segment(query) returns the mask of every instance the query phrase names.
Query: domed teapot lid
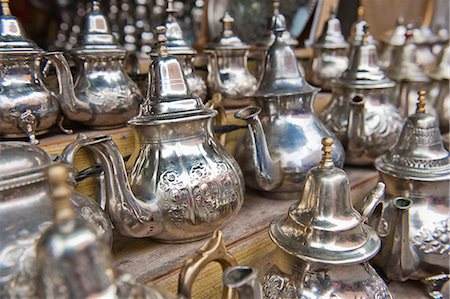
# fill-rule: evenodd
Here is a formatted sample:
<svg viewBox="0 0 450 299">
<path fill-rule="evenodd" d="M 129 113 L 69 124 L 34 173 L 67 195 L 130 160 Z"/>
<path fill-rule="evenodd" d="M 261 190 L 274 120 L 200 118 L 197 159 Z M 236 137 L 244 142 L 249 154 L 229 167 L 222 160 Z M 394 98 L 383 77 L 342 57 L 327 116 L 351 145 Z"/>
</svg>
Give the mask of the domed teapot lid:
<svg viewBox="0 0 450 299">
<path fill-rule="evenodd" d="M 9 0 L 1 0 L 0 30 L 0 52 L 7 52 L 32 51 L 43 52 L 43 50 L 33 41 L 27 38 L 25 31 L 17 18 L 11 14 L 9 4 Z"/>
<path fill-rule="evenodd" d="M 166 29 L 163 25 L 156 28 L 156 44 L 158 56 L 153 59 L 150 66 L 149 75 L 149 86 L 147 96 L 141 105 L 139 115 L 130 120 L 127 124 L 134 125 L 148 125 L 158 122 L 179 120 L 184 117 L 210 117 L 218 113 L 214 110 L 206 108 L 200 99 L 192 96 L 185 78 L 182 66 L 175 56 L 170 56 L 167 47 Z"/>
<path fill-rule="evenodd" d="M 174 55 L 180 54 L 189 55 L 193 55 L 197 52 L 188 44 L 184 38 L 184 34 L 180 25 L 174 15 L 176 11 L 173 4 L 173 0 L 168 0 L 166 12 L 167 12 L 167 20 L 165 26 L 166 28 L 167 46 L 169 54 Z M 153 51 L 152 55 L 157 55 L 157 53 Z"/>
<path fill-rule="evenodd" d="M 337 79 L 332 83 L 354 88 L 385 88 L 392 87 L 396 84 L 386 76 L 380 66 L 378 60 L 377 49 L 373 38 L 369 31 L 367 24 L 364 28 L 364 36 L 359 44 L 352 44 L 349 65 L 346 71 Z"/>
<path fill-rule="evenodd" d="M 432 79 L 439 80 L 450 80 L 450 41 L 447 40 L 445 47 L 442 50 L 438 57 L 436 66 L 432 70 L 429 75 Z"/>
<path fill-rule="evenodd" d="M 250 46 L 243 42 L 241 40 L 233 31 L 234 18 L 227 12 L 225 12 L 224 16 L 221 21 L 223 24 L 223 31 L 221 35 L 215 39 L 213 43 L 207 45 L 207 49 L 212 50 L 233 49 L 237 50 L 250 49 Z"/>
<path fill-rule="evenodd" d="M 425 92 L 420 90 L 416 113 L 408 117 L 404 124 L 403 129 L 397 143 L 382 156 L 375 159 L 375 165 L 378 171 L 396 177 L 426 181 L 446 180 L 450 180 L 450 161 L 449 152 L 444 148 L 438 124 L 435 116 L 425 113 Z"/>
<path fill-rule="evenodd" d="M 349 45 L 342 33 L 340 20 L 336 16 L 336 7 L 332 6 L 330 10 L 330 17 L 325 23 L 321 34 L 318 40 L 314 43 L 313 47 L 318 48 L 336 49 L 343 48 L 348 48 Z"/>
<path fill-rule="evenodd" d="M 308 172 L 302 197 L 299 201 L 291 206 L 287 215 L 282 215 L 270 223 L 269 234 L 274 243 L 289 254 L 307 261 L 334 264 L 342 264 L 357 263 L 368 260 L 378 252 L 381 244 L 380 240 L 373 229 L 363 223 L 363 217 L 354 209 L 350 196 L 348 177 L 343 170 L 334 166 L 331 153 L 332 151 L 333 139 L 325 137 L 322 141 L 323 147 L 323 157 L 319 166 L 312 169 Z"/>
<path fill-rule="evenodd" d="M 269 48 L 266 54 L 262 78 L 259 83 L 258 87 L 252 97 L 261 97 L 284 96 L 317 92 L 319 89 L 308 84 L 308 83 L 302 75 L 298 66 L 298 62 L 293 49 L 283 40 L 282 35 L 286 29 L 285 22 L 278 21 L 273 23 L 273 31 L 276 37 L 273 43 Z"/>
<path fill-rule="evenodd" d="M 119 52 L 124 54 L 125 50 L 120 46 L 112 32 L 108 21 L 105 15 L 100 11 L 100 2 L 97 0 L 93 0 L 91 10 L 84 16 L 84 25 L 82 34 L 79 37 L 77 44 L 70 52 L 72 54 L 81 54 L 84 52 L 90 52 L 94 51 L 100 53 L 107 51 L 105 54 L 112 52 Z"/>
</svg>

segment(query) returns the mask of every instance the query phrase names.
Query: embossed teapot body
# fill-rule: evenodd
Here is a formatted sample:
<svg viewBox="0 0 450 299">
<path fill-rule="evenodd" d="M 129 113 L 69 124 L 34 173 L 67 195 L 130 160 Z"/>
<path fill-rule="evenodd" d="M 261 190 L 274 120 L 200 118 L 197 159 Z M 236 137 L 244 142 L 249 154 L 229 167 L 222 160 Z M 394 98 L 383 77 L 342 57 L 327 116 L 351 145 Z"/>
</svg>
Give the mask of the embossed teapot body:
<svg viewBox="0 0 450 299">
<path fill-rule="evenodd" d="M 379 256 L 375 259 L 375 263 L 382 268 L 388 278 L 402 281 L 408 279 L 422 279 L 426 277 L 443 273 L 449 274 L 449 243 L 450 231 L 448 225 L 450 218 L 450 159 L 448 151 L 444 149 L 436 119 L 433 115 L 425 113 L 424 95 L 421 93 L 419 106 L 416 113 L 410 116 L 406 121 L 401 135 L 396 145 L 376 160 L 375 165 L 380 174 L 380 178 L 386 185 L 386 196 L 384 200 L 381 215 L 374 215 L 371 220 L 371 224 L 375 227 L 382 240 L 382 248 Z"/>
<path fill-rule="evenodd" d="M 2 170 L 0 177 L 0 229 L 2 233 L 0 237 L 0 297 L 30 298 L 35 290 L 36 286 L 36 262 L 35 243 L 45 229 L 50 226 L 52 221 L 51 204 L 49 198 L 50 190 L 46 174 L 52 160 L 42 149 L 25 142 L 4 141 L 0 145 L 0 163 Z M 70 199 L 77 217 L 93 224 L 97 232 L 108 244 L 112 244 L 112 226 L 106 215 L 93 200 L 74 191 Z"/>
<path fill-rule="evenodd" d="M 158 34 L 158 49 L 159 57 L 152 61 L 150 69 L 150 84 L 148 96 L 141 107 L 141 113 L 127 123 L 134 129 L 136 141 L 135 149 L 128 163 L 129 177 L 126 172 L 123 160 L 115 144 L 107 137 L 80 139 L 74 144 L 71 156 L 79 148 L 85 146 L 93 151 L 102 164 L 106 179 L 107 210 L 116 229 L 122 234 L 133 237 L 152 237 L 163 242 L 185 242 L 207 237 L 227 220 L 238 212 L 243 202 L 244 190 L 242 174 L 236 162 L 213 135 L 212 124 L 216 111 L 205 108 L 200 99 L 191 96 L 180 64 L 176 58 L 168 55 L 165 40 L 165 28 L 161 27 Z"/>
<path fill-rule="evenodd" d="M 74 60 L 78 69 L 75 84 L 68 63 L 61 54 L 55 55 L 51 60 L 55 65 L 60 78 L 59 87 L 62 111 L 67 118 L 84 126 L 91 127 L 97 129 L 110 128 L 123 126 L 132 117 L 137 115 L 141 97 L 139 89 L 126 73 L 123 63 L 127 52 L 119 46 L 112 33 L 105 17 L 100 11 L 97 1 L 94 1 L 92 11 L 85 16 L 85 26 L 83 35 L 79 39 L 77 46 L 70 51 L 70 55 Z"/>
<path fill-rule="evenodd" d="M 323 138 L 324 154 L 320 166 L 312 168 L 308 173 L 303 194 L 300 200 L 291 206 L 287 214 L 276 217 L 269 226 L 269 235 L 276 246 L 275 250 L 262 260 L 261 271 L 261 280 L 264 298 L 315 298 L 319 299 L 374 298 L 391 298 L 388 288 L 368 262 L 380 249 L 380 241 L 374 230 L 363 223 L 376 208 L 384 193 L 384 186 L 381 182 L 364 201 L 361 214 L 353 208 L 350 196 L 348 179 L 344 171 L 334 166 L 331 153 L 333 140 L 329 138 Z"/>
</svg>

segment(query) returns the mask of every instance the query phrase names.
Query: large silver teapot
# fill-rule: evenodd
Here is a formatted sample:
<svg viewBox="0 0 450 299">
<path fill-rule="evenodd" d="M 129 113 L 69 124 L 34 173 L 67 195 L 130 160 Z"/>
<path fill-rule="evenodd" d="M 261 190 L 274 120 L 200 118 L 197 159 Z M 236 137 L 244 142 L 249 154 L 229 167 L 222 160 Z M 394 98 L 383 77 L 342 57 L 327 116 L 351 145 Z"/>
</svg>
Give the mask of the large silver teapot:
<svg viewBox="0 0 450 299">
<path fill-rule="evenodd" d="M 77 45 L 70 52 L 70 56 L 74 59 L 78 69 L 76 79 L 74 83 L 69 65 L 61 53 L 48 58 L 56 67 L 57 73 L 61 79 L 59 85 L 61 107 L 64 114 L 67 118 L 84 126 L 99 129 L 118 127 L 123 126 L 131 118 L 137 114 L 141 98 L 140 92 L 137 86 L 126 73 L 123 63 L 126 56 L 126 50 L 120 47 L 111 31 L 106 17 L 101 13 L 98 1 L 93 1 L 92 10 L 85 15 L 83 32 L 79 38 Z"/>
<path fill-rule="evenodd" d="M 45 229 L 51 225 L 52 218 L 49 183 L 47 179 L 47 172 L 52 163 L 50 157 L 40 148 L 25 142 L 5 141 L 0 143 L 0 164 L 2 168 L 0 176 L 0 240 L 0 297 L 25 298 L 30 298 L 36 290 L 36 260 L 35 243 Z M 100 209 L 97 203 L 91 199 L 75 192 L 71 195 L 70 200 L 77 218 L 82 219 L 93 224 L 99 236 L 104 239 L 107 244 L 112 244 L 112 226 L 104 211 Z"/>
<path fill-rule="evenodd" d="M 235 156 L 243 171 L 248 186 L 271 198 L 290 198 L 297 195 L 301 192 L 304 180 L 309 169 L 319 164 L 321 157 L 320 140 L 326 136 L 335 136 L 320 121 L 314 113 L 313 108 L 313 101 L 318 89 L 311 86 L 304 80 L 297 66 L 297 61 L 292 48 L 285 43 L 281 37 L 285 29 L 284 25 L 277 27 L 281 22 L 275 22 L 274 30 L 277 37 L 267 53 L 265 67 L 262 79 L 256 92 L 251 97 L 259 107 L 248 107 L 236 112 L 235 117 L 245 120 L 248 124 L 249 130 L 238 142 L 235 151 Z M 334 159 L 337 165 L 342 166 L 344 159 L 344 150 L 338 141 L 335 145 Z"/>
<path fill-rule="evenodd" d="M 244 199 L 244 186 L 242 174 L 236 162 L 213 135 L 212 124 L 217 111 L 205 108 L 200 99 L 192 97 L 185 79 L 181 65 L 175 57 L 169 56 L 166 45 L 165 27 L 157 27 L 158 55 L 151 63 L 149 76 L 150 83 L 148 96 L 142 105 L 140 114 L 127 123 L 133 128 L 136 140 L 135 150 L 128 162 L 129 176 L 127 175 L 124 162 L 115 144 L 110 137 L 82 138 L 72 144 L 72 151 L 65 154 L 72 155 L 80 148 L 85 146 L 94 152 L 100 161 L 105 173 L 106 183 L 106 208 L 116 229 L 122 234 L 133 237 L 151 237 L 164 242 L 187 242 L 207 237 L 239 211 Z"/>
<path fill-rule="evenodd" d="M 311 169 L 308 173 L 303 194 L 297 203 L 292 205 L 287 214 L 279 216 L 272 221 L 269 228 L 269 236 L 278 248 L 262 260 L 260 276 L 264 298 L 279 298 L 302 299 L 306 298 L 335 299 L 360 298 L 371 299 L 375 298 L 384 299 L 392 298 L 385 283 L 368 262 L 379 250 L 381 243 L 374 230 L 364 223 L 378 205 L 384 193 L 384 184 L 380 183 L 364 201 L 361 214 L 355 210 L 350 197 L 349 182 L 344 171 L 334 166 L 331 155 L 333 140 L 325 137 L 322 142 L 324 155 L 320 165 Z"/>
<path fill-rule="evenodd" d="M 365 35 L 358 44 L 355 40 L 352 44 L 349 67 L 340 77 L 332 81 L 332 99 L 330 105 L 325 108 L 321 115 L 322 121 L 335 133 L 346 149 L 346 163 L 353 165 L 363 165 L 372 164 L 375 158 L 381 155 L 396 142 L 400 132 L 403 120 L 397 111 L 395 106 L 390 103 L 390 98 L 394 90 L 395 83 L 385 76 L 378 63 L 376 44 L 366 25 L 364 29 Z"/>
<path fill-rule="evenodd" d="M 31 143 L 38 143 L 36 136 L 48 132 L 50 128 L 57 123 L 61 115 L 57 96 L 46 86 L 41 68 L 41 64 L 46 57 L 46 53 L 33 42 L 27 38 L 21 23 L 10 12 L 8 1 L 1 1 L 0 28 L 0 66 L 1 70 L 0 75 L 0 137 L 12 138 L 23 137 L 28 137 Z"/>
<path fill-rule="evenodd" d="M 396 145 L 375 161 L 375 165 L 380 175 L 381 180 L 386 184 L 386 193 L 381 214 L 374 214 L 371 221 L 382 241 L 382 247 L 379 255 L 375 261 L 376 265 L 380 266 L 388 278 L 403 281 L 409 279 L 421 279 L 444 273 L 449 274 L 450 255 L 449 250 L 450 231 L 449 227 L 450 215 L 450 161 L 449 152 L 444 149 L 436 118 L 432 115 L 425 112 L 425 98 L 421 93 L 416 113 L 410 116 L 405 123 L 400 137 Z M 430 283 L 434 280 L 429 278 Z"/>
</svg>

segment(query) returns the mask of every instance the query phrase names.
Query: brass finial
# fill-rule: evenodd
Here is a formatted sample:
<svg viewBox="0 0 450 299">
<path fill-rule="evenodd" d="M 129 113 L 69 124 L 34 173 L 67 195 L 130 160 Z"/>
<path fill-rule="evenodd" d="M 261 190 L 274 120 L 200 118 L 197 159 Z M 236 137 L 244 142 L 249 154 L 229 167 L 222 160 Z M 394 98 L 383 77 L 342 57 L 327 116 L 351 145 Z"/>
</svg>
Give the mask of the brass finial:
<svg viewBox="0 0 450 299">
<path fill-rule="evenodd" d="M 334 144 L 334 140 L 333 139 L 329 137 L 326 137 L 322 139 L 322 143 L 323 147 L 322 148 L 323 154 L 322 159 L 320 165 L 321 168 L 326 168 L 333 167 L 334 165 L 332 158 L 332 154 L 331 154 L 333 150 L 332 145 Z"/>
<path fill-rule="evenodd" d="M 51 190 L 51 196 L 53 201 L 54 217 L 54 221 L 57 223 L 64 223 L 75 218 L 75 215 L 73 211 L 71 206 L 70 197 L 73 191 L 73 187 L 68 183 L 69 177 L 69 173 L 67 167 L 62 164 L 56 164 L 49 167 L 48 172 L 48 180 Z"/>
<path fill-rule="evenodd" d="M 174 8 L 173 0 L 168 0 L 167 3 L 167 7 L 166 11 L 168 15 L 168 21 L 172 21 L 174 20 L 174 16 L 173 15 L 176 11 L 175 6 Z"/>
<path fill-rule="evenodd" d="M 358 20 L 362 20 L 364 17 L 365 11 L 363 6 L 359 6 L 357 12 L 357 18 Z"/>
<path fill-rule="evenodd" d="M 232 36 L 233 34 L 233 30 L 232 28 L 235 20 L 234 19 L 228 12 L 225 12 L 224 16 L 221 21 L 223 24 L 223 35 L 226 37 Z"/>
<path fill-rule="evenodd" d="M 403 25 L 405 21 L 404 22 L 404 18 L 403 16 L 399 16 L 396 21 L 396 25 L 399 26 L 399 25 Z"/>
<path fill-rule="evenodd" d="M 92 11 L 98 12 L 99 10 L 100 12 L 100 1 L 98 0 L 93 0 L 92 3 Z"/>
<path fill-rule="evenodd" d="M 273 0 L 272 5 L 273 3 L 273 15 L 278 15 L 280 12 L 280 1 L 278 0 Z"/>
<path fill-rule="evenodd" d="M 337 15 L 337 9 L 336 5 L 331 5 L 329 13 L 330 14 L 330 18 L 335 18 Z"/>
<path fill-rule="evenodd" d="M 168 55 L 167 42 L 166 31 L 166 27 L 164 26 L 157 26 L 156 29 L 156 37 L 157 49 L 157 53 L 159 57 L 167 57 Z"/>
<path fill-rule="evenodd" d="M 426 111 L 425 107 L 426 105 L 426 97 L 425 99 L 426 92 L 423 90 L 422 90 L 418 92 L 418 101 L 416 111 L 416 113 L 425 113 Z"/>
<path fill-rule="evenodd" d="M 9 4 L 9 0 L 1 0 L 1 4 L 2 12 L 3 15 L 11 15 L 11 12 Z"/>
</svg>

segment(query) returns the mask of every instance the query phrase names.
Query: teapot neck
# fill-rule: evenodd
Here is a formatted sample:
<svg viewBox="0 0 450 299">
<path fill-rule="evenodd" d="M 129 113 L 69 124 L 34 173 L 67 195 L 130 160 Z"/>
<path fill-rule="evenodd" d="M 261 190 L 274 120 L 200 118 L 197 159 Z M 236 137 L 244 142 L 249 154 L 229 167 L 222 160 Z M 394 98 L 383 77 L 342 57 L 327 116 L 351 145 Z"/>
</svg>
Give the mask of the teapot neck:
<svg viewBox="0 0 450 299">
<path fill-rule="evenodd" d="M 262 98 L 255 98 L 256 105 L 262 108 L 261 114 L 269 116 L 274 115 L 281 115 L 286 114 L 293 115 L 302 114 L 313 113 L 312 105 L 313 105 L 315 97 L 315 92 L 310 92 L 310 93 L 287 95 L 281 96 L 275 97 L 277 96 Z"/>
</svg>

